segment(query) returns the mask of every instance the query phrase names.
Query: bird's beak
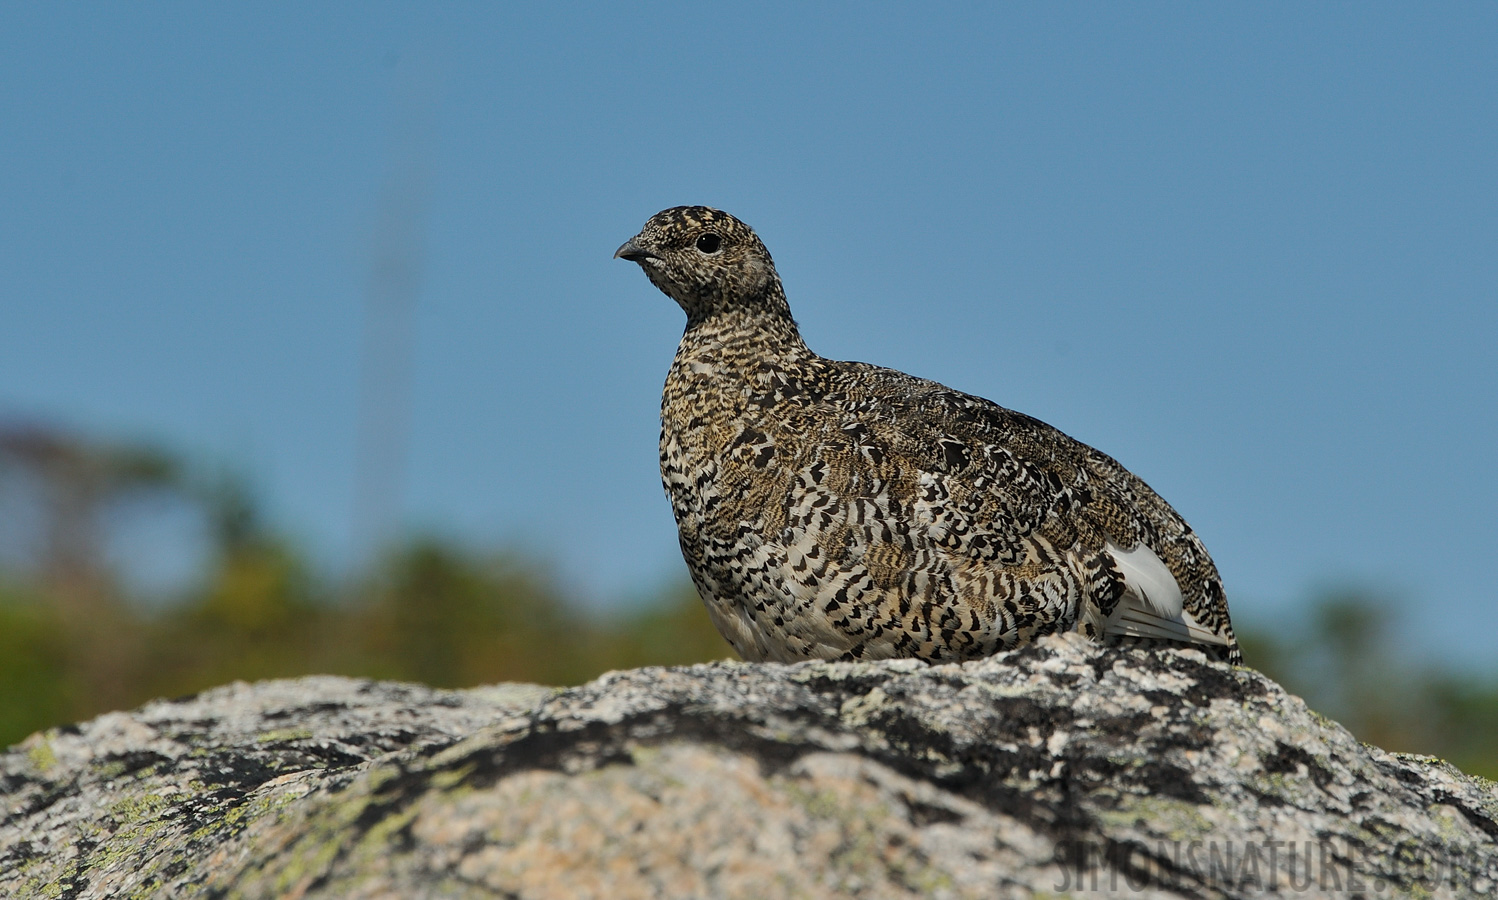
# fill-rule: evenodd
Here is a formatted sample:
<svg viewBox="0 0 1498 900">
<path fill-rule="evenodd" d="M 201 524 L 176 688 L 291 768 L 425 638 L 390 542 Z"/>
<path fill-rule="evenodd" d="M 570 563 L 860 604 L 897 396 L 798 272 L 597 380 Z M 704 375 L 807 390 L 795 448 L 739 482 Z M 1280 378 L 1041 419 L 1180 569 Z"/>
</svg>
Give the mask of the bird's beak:
<svg viewBox="0 0 1498 900">
<path fill-rule="evenodd" d="M 658 255 L 637 245 L 634 238 L 621 245 L 613 256 L 619 258 L 639 263 L 647 259 L 660 259 Z"/>
</svg>

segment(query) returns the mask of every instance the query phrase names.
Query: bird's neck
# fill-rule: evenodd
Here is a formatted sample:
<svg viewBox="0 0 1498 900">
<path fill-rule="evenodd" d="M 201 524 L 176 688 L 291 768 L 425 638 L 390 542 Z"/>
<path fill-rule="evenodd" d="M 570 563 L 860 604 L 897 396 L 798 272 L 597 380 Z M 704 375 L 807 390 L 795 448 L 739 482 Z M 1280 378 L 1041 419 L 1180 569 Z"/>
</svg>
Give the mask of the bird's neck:
<svg viewBox="0 0 1498 900">
<path fill-rule="evenodd" d="M 793 361 L 814 356 L 802 339 L 784 296 L 777 284 L 774 289 L 756 302 L 740 303 L 711 310 L 700 315 L 690 315 L 677 355 L 678 362 L 687 361 L 725 365 L 757 366 L 765 361 Z"/>
</svg>

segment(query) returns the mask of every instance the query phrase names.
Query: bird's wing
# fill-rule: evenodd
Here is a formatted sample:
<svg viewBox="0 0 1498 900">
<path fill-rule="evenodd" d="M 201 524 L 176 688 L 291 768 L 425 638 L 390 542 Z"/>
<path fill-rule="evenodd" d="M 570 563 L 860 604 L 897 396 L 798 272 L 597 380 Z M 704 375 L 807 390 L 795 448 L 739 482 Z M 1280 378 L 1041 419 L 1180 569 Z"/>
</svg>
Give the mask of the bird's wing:
<svg viewBox="0 0 1498 900">
<path fill-rule="evenodd" d="M 899 558 L 874 568 L 887 568 L 890 585 L 946 582 L 955 589 L 954 613 L 1007 643 L 1021 632 L 1076 615 L 1077 585 L 1063 559 L 1071 552 L 1086 550 L 1108 559 L 1123 590 L 1100 624 L 1103 635 L 1130 635 L 1233 648 L 1224 608 L 1222 635 L 1205 625 L 1201 612 L 1211 604 L 1216 572 L 1200 543 L 1172 508 L 1116 461 L 1038 420 L 932 382 L 864 364 L 821 361 L 832 387 L 814 402 L 799 394 L 794 405 L 815 427 L 786 418 L 780 424 L 787 441 L 822 460 L 843 459 L 822 487 L 844 500 L 876 499 L 863 491 L 890 489 L 890 521 L 914 528 L 895 531 L 895 539 L 919 542 L 920 570 Z M 849 560 L 866 560 L 877 538 L 854 531 L 847 546 Z"/>
<path fill-rule="evenodd" d="M 1080 496 L 1088 498 L 1059 533 L 1046 535 L 1065 547 L 1068 527 L 1091 529 L 1092 539 L 1078 531 L 1068 536 L 1085 544 L 1096 539 L 1123 583 L 1123 593 L 1102 624 L 1102 635 L 1132 636 L 1234 648 L 1235 644 L 1230 628 L 1210 628 L 1192 614 L 1209 601 L 1206 581 L 1216 581 L 1216 572 L 1200 543 L 1177 513 L 1140 480 L 1110 458 L 1036 419 L 988 403 L 958 398 L 969 405 L 967 416 L 950 416 L 946 422 L 952 436 L 966 438 L 969 445 L 993 441 L 983 452 L 990 456 L 1006 450 L 1035 464 L 1056 481 L 1049 485 L 1029 476 L 1028 483 L 994 480 L 988 490 L 994 494 L 1028 491 L 1029 504 L 1010 497 L 1009 509 L 1034 518 L 1010 521 L 1022 534 L 1059 526 L 1058 520 L 1039 521 L 1054 504 L 1068 504 Z M 1172 569 L 1173 563 L 1184 572 L 1201 575 L 1188 592 Z M 1173 559 L 1168 565 L 1160 554 Z"/>
</svg>

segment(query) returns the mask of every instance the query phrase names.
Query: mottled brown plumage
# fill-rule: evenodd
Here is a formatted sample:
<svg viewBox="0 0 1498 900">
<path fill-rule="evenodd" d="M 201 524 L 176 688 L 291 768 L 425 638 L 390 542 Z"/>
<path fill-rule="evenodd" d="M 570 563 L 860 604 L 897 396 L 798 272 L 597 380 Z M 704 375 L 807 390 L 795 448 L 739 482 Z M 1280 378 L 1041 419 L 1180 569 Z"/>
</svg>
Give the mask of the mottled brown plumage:
<svg viewBox="0 0 1498 900">
<path fill-rule="evenodd" d="M 1097 640 L 1181 639 L 1232 662 L 1240 658 L 1218 572 L 1196 534 L 1154 491 L 1108 456 L 1029 416 L 894 370 L 818 357 L 802 342 L 768 251 L 750 228 L 727 213 L 704 207 L 676 207 L 657 214 L 615 255 L 639 263 L 651 281 L 687 312 L 687 327 L 666 380 L 662 402 L 661 473 L 676 518 L 683 555 L 715 625 L 745 659 L 762 660 L 914 657 L 934 661 L 978 658 L 1052 632 L 1076 629 Z"/>
</svg>

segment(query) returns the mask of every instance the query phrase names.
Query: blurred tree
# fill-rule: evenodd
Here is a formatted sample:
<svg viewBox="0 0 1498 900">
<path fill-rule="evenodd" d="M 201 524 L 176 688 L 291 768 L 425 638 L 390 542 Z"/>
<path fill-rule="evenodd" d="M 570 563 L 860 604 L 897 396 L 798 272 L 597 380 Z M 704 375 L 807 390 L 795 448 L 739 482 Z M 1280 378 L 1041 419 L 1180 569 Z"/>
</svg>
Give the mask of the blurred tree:
<svg viewBox="0 0 1498 900">
<path fill-rule="evenodd" d="M 91 607 L 115 599 L 107 583 L 101 530 L 105 515 L 111 509 L 150 493 L 177 491 L 181 486 L 179 466 L 167 452 L 145 445 L 110 445 L 87 442 L 57 430 L 34 425 L 0 425 L 0 472 L 9 478 L 30 478 L 37 484 L 44 538 L 38 567 L 58 601 Z"/>
<path fill-rule="evenodd" d="M 0 745 L 5 745 L 37 728 L 89 714 L 92 710 L 82 699 L 84 688 L 71 661 L 66 634 L 54 608 L 10 585 L 0 586 Z"/>
<path fill-rule="evenodd" d="M 1389 750 L 1442 756 L 1470 773 L 1498 778 L 1498 685 L 1440 670 L 1429 670 L 1403 652 L 1394 637 L 1398 619 L 1396 604 L 1367 591 L 1345 588 L 1322 593 L 1309 606 L 1303 622 L 1281 622 L 1274 630 L 1245 627 L 1239 631 L 1246 661 L 1306 700 L 1307 704 L 1342 724 L 1359 739 Z"/>
<path fill-rule="evenodd" d="M 317 596 L 315 584 L 298 554 L 278 540 L 259 539 L 223 549 L 202 588 L 181 602 L 165 606 L 147 620 L 148 638 L 135 689 L 146 696 L 177 695 L 193 692 L 231 680 L 297 676 L 314 670 L 327 612 Z"/>
<path fill-rule="evenodd" d="M 1409 688 L 1407 666 L 1390 666 L 1390 661 L 1399 655 L 1391 639 L 1394 606 L 1389 600 L 1348 588 L 1324 593 L 1312 607 L 1311 627 L 1291 653 L 1296 660 L 1297 678 L 1304 681 L 1316 708 L 1341 722 L 1363 740 L 1390 748 L 1405 741 L 1409 723 L 1400 721 L 1402 711 L 1410 709 Z"/>
<path fill-rule="evenodd" d="M 11 424 L 0 427 L 0 477 L 27 481 L 33 489 L 23 493 L 34 500 L 38 551 L 30 572 L 49 609 L 49 622 L 63 631 L 60 643 L 70 678 L 80 683 L 80 694 L 104 705 L 128 703 L 131 669 L 141 652 L 142 630 L 136 617 L 124 605 L 118 583 L 105 563 L 103 530 L 121 509 L 144 499 L 180 490 L 180 469 L 169 453 L 147 445 L 93 443 L 44 426 Z"/>
<path fill-rule="evenodd" d="M 589 669 L 613 670 L 652 665 L 679 665 L 738 657 L 712 624 L 694 586 L 685 579 L 656 594 L 660 598 L 652 602 L 633 606 L 622 614 L 616 613 L 597 622 L 586 657 L 590 662 Z"/>
<path fill-rule="evenodd" d="M 363 657 L 362 674 L 418 681 L 438 686 L 453 687 L 505 680 L 561 681 L 578 668 L 567 651 L 577 646 L 567 625 L 561 597 L 546 577 L 510 555 L 473 556 L 429 538 L 395 551 L 366 591 L 370 606 L 348 610 L 354 625 L 355 651 Z"/>
<path fill-rule="evenodd" d="M 1422 729 L 1420 735 L 1421 752 L 1442 756 L 1467 772 L 1498 780 L 1498 685 L 1440 672 L 1427 676 L 1421 698 Z"/>
</svg>

